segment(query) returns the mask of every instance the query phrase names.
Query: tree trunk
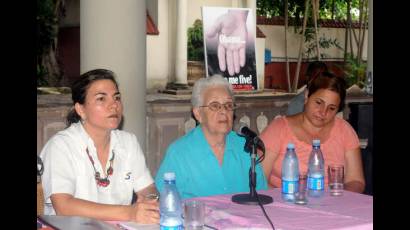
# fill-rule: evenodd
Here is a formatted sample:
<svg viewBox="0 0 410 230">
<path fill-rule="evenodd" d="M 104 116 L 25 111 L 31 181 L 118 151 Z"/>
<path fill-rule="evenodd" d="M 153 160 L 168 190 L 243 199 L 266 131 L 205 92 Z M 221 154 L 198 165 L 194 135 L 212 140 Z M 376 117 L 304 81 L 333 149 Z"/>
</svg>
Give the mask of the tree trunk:
<svg viewBox="0 0 410 230">
<path fill-rule="evenodd" d="M 350 45 L 350 54 L 353 55 L 353 51 L 352 36 L 352 21 L 350 12 L 351 8 L 351 0 L 347 0 L 348 5 L 347 8 L 347 22 L 348 26 L 349 36 L 348 40 Z M 353 32 L 354 34 L 354 31 Z"/>
<path fill-rule="evenodd" d="M 289 67 L 288 48 L 287 50 L 287 39 L 288 21 L 288 0 L 285 0 L 285 49 L 286 67 L 286 75 L 288 86 L 288 92 L 291 92 L 290 72 Z"/>
<path fill-rule="evenodd" d="M 363 46 L 365 38 L 366 26 L 367 26 L 366 24 L 368 16 L 368 2 L 369 1 L 365 0 L 364 4 L 363 11 L 360 11 L 360 14 L 364 13 L 363 18 L 364 16 L 361 26 L 363 28 L 362 33 L 362 38 L 359 48 L 358 46 L 358 50 L 360 51 L 360 57 L 363 57 L 362 56 L 363 50 Z M 361 62 L 361 58 L 360 59 Z"/>
<path fill-rule="evenodd" d="M 367 0 L 361 0 L 359 3 L 359 23 L 360 27 L 359 32 L 359 40 L 357 46 L 358 52 L 357 56 L 358 64 L 361 64 L 362 62 L 363 45 L 365 34 L 366 26 L 365 28 L 365 23 L 367 20 Z"/>
<path fill-rule="evenodd" d="M 355 43 L 358 44 L 360 39 L 360 36 L 359 38 L 357 37 L 355 29 L 353 28 L 351 14 L 349 14 L 349 24 L 350 22 L 349 27 L 351 31 L 351 33 L 352 33 L 355 40 Z M 360 35 L 360 30 L 359 33 Z"/>
<path fill-rule="evenodd" d="M 319 13 L 319 0 L 312 0 L 313 15 L 315 30 L 316 49 L 317 51 L 317 60 L 319 61 L 321 60 L 320 49 L 319 42 L 318 29 L 317 24 Z"/>
<path fill-rule="evenodd" d="M 59 86 L 61 78 L 61 71 L 58 60 L 58 49 L 57 51 L 59 26 L 58 24 L 60 17 L 60 15 L 64 15 L 65 5 L 65 0 L 56 0 L 54 7 L 54 15 L 56 19 L 56 23 L 53 26 L 55 32 L 55 36 L 48 50 L 42 54 L 40 62 L 47 72 L 47 74 L 45 77 L 47 82 L 49 86 Z"/>
<path fill-rule="evenodd" d="M 344 59 L 343 61 L 345 67 L 346 65 L 347 58 L 348 48 L 349 32 L 348 20 L 346 20 L 345 34 L 345 38 L 344 55 Z M 347 7 L 347 13 L 346 11 L 347 15 L 349 11 L 349 7 Z"/>
<path fill-rule="evenodd" d="M 46 69 L 47 73 L 46 79 L 48 83 L 48 85 L 54 87 L 59 86 L 59 81 L 61 76 L 60 74 L 60 70 L 54 48 L 51 48 L 48 53 L 44 54 L 41 61 L 42 61 L 42 66 Z"/>
<path fill-rule="evenodd" d="M 296 69 L 294 82 L 292 91 L 295 92 L 296 92 L 298 84 L 300 69 L 302 58 L 303 51 L 304 37 L 306 26 L 306 24 L 308 16 L 309 0 L 305 0 L 305 9 L 303 23 L 302 30 L 302 34 L 299 47 L 299 52 L 297 65 Z"/>
</svg>

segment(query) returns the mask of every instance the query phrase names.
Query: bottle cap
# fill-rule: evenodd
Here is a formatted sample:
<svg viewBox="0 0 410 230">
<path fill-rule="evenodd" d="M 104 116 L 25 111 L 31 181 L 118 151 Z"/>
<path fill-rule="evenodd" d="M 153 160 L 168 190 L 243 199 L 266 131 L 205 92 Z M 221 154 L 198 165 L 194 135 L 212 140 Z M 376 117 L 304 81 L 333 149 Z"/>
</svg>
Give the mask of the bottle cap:
<svg viewBox="0 0 410 230">
<path fill-rule="evenodd" d="M 312 142 L 313 146 L 320 146 L 320 140 L 318 139 L 314 139 Z"/>
<path fill-rule="evenodd" d="M 164 180 L 170 181 L 168 180 L 175 180 L 175 173 L 173 172 L 167 172 L 165 173 L 164 174 L 164 178 L 163 176 Z"/>
<path fill-rule="evenodd" d="M 287 148 L 290 149 L 294 149 L 295 147 L 293 143 L 288 143 Z"/>
</svg>

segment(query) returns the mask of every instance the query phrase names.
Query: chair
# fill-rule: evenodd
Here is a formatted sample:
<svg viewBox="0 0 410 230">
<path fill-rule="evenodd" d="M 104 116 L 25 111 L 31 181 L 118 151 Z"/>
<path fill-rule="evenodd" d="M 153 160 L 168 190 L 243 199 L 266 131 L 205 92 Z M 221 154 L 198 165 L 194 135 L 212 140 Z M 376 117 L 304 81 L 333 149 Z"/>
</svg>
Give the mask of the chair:
<svg viewBox="0 0 410 230">
<path fill-rule="evenodd" d="M 372 167 L 373 161 L 372 163 L 373 147 L 373 135 L 372 133 L 369 137 L 369 141 L 367 146 L 365 150 L 364 148 L 361 153 L 362 153 L 362 157 L 363 167 L 366 185 L 365 183 L 365 189 L 364 194 L 371 195 L 373 195 L 373 187 L 372 183 L 373 181 L 372 174 L 373 170 Z"/>
<path fill-rule="evenodd" d="M 365 189 L 364 194 L 373 195 L 373 189 L 372 181 L 373 183 L 372 175 L 373 171 L 372 167 L 373 145 L 373 103 L 350 103 L 349 106 L 350 110 L 349 121 L 352 126 L 358 134 L 359 138 L 363 139 L 367 139 L 367 145 L 361 149 L 362 159 L 365 181 Z"/>
<path fill-rule="evenodd" d="M 42 185 L 41 181 L 41 177 L 44 168 L 43 163 L 40 157 L 38 155 L 37 157 L 37 216 L 45 214 L 44 213 L 44 197 Z"/>
<path fill-rule="evenodd" d="M 45 214 L 44 213 L 44 199 L 42 185 L 41 183 L 37 183 L 37 216 Z"/>
</svg>

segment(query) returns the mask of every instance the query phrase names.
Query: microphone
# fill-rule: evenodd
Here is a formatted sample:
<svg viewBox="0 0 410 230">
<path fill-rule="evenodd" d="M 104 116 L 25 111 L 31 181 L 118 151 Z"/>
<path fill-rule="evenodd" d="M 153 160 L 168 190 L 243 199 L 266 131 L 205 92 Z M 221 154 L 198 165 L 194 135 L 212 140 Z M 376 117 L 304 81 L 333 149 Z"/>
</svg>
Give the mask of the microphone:
<svg viewBox="0 0 410 230">
<path fill-rule="evenodd" d="M 265 149 L 263 141 L 259 138 L 257 134 L 249 128 L 248 128 L 246 124 L 242 122 L 239 122 L 237 132 L 238 135 L 245 137 L 246 141 L 243 149 L 251 154 L 251 164 L 249 172 L 249 180 L 250 194 L 239 194 L 233 195 L 231 199 L 234 203 L 250 205 L 257 205 L 268 204 L 273 202 L 273 198 L 269 196 L 261 194 L 257 194 L 256 189 L 256 164 L 261 162 L 264 158 L 265 153 Z M 262 149 L 263 153 L 262 157 L 257 160 L 257 148 Z"/>
<path fill-rule="evenodd" d="M 259 138 L 257 134 L 248 127 L 246 123 L 242 122 L 239 122 L 237 126 L 237 127 L 240 127 L 235 130 L 237 130 L 237 134 L 246 138 L 247 143 L 254 142 L 256 143 L 258 147 L 264 150 L 265 149 L 263 141 Z"/>
<path fill-rule="evenodd" d="M 248 128 L 246 123 L 242 122 L 239 123 L 239 129 L 238 127 L 237 133 L 238 135 L 243 136 L 250 139 L 255 139 L 253 138 L 257 137 L 257 134 L 249 128 Z"/>
</svg>

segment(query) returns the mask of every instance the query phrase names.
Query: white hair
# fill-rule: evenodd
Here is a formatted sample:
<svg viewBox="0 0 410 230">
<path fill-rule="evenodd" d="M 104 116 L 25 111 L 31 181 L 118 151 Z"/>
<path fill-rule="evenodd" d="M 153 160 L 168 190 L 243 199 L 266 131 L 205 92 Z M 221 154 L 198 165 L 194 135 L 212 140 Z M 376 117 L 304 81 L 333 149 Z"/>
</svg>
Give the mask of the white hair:
<svg viewBox="0 0 410 230">
<path fill-rule="evenodd" d="M 232 98 L 234 101 L 234 96 L 232 86 L 225 78 L 220 75 L 212 75 L 214 76 L 204 78 L 200 78 L 200 79 L 196 81 L 193 87 L 191 101 L 193 107 L 198 107 L 203 105 L 203 92 L 207 89 L 211 87 L 219 87 L 217 86 L 225 87 L 229 94 Z"/>
</svg>

